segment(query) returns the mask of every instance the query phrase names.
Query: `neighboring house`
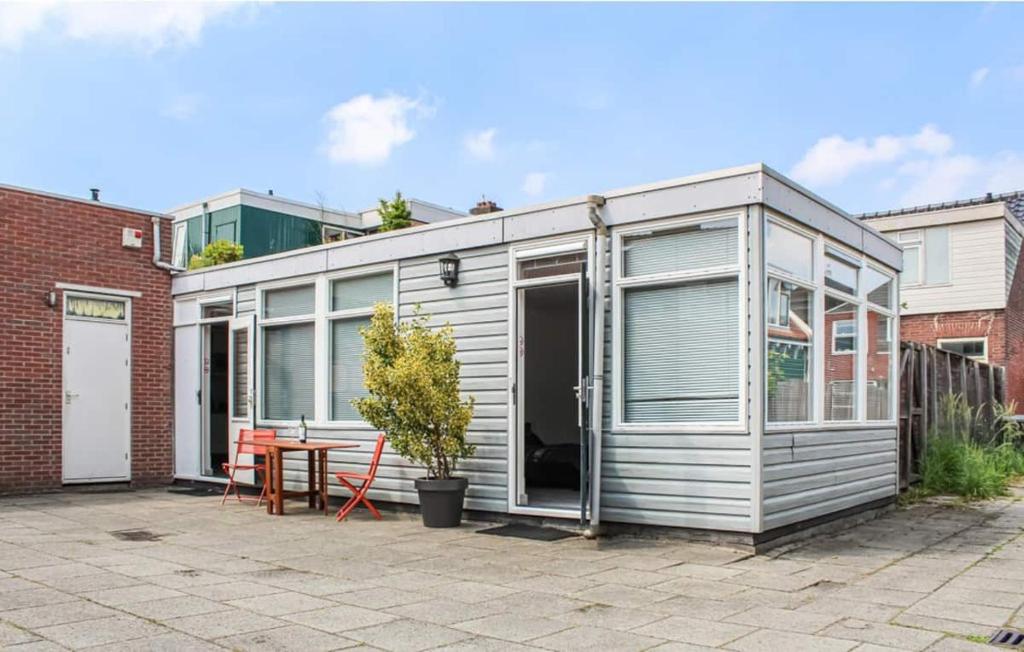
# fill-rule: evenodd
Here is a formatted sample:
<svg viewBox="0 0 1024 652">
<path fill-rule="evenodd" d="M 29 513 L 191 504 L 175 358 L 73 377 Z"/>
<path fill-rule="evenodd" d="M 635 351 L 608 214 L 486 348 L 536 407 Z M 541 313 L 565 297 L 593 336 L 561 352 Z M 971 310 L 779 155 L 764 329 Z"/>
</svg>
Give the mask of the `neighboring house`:
<svg viewBox="0 0 1024 652">
<path fill-rule="evenodd" d="M 192 255 L 200 253 L 207 244 L 219 240 L 226 240 L 243 245 L 243 257 L 247 259 L 364 235 L 376 231 L 381 223 L 376 207 L 357 214 L 282 198 L 271 193 L 259 193 L 242 188 L 173 209 L 169 213 L 175 217 L 172 260 L 177 267 L 186 268 Z M 462 217 L 466 214 L 414 199 L 408 199 L 415 225 Z"/>
<path fill-rule="evenodd" d="M 897 494 L 896 330 L 902 251 L 871 228 L 764 165 L 753 165 L 532 207 L 481 214 L 182 273 L 173 278 L 175 362 L 175 477 L 220 482 L 215 451 L 230 450 L 239 429 L 256 426 L 287 431 L 304 415 L 312 437 L 359 442 L 361 448 L 331 453 L 330 471 L 366 469 L 377 433 L 355 411 L 350 400 L 363 394 L 360 332 L 378 301 L 392 302 L 402 318 L 422 310 L 434 325 L 453 324 L 463 390 L 477 399 L 468 435 L 477 452 L 458 469 L 469 480 L 468 509 L 578 520 L 583 509 L 590 521 L 725 530 L 752 541 L 765 541 L 801 525 L 891 503 Z M 386 449 L 370 498 L 415 504 L 414 479 L 423 473 Z M 304 483 L 305 461 L 288 459 L 287 480 Z M 228 433 L 210 427 L 212 411 L 228 415 Z M 453 255 L 458 257 L 457 280 L 443 274 Z"/>
<path fill-rule="evenodd" d="M 167 259 L 170 249 L 170 216 L 86 200 L 8 186 L 0 186 L 0 236 L 4 240 L 0 271 L 3 312 L 0 323 L 3 340 L 0 357 L 0 492 L 54 489 L 66 484 L 93 482 L 129 482 L 135 485 L 171 482 L 172 474 L 172 348 L 170 274 L 154 262 Z M 159 248 L 154 249 L 156 231 L 160 234 Z"/>
<path fill-rule="evenodd" d="M 938 204 L 866 214 L 860 218 L 898 243 L 904 249 L 904 269 L 901 275 L 901 335 L 904 340 L 921 342 L 1005 367 L 1007 375 L 1007 397 L 1024 405 L 1024 279 L 1020 253 L 1024 230 L 1024 191 Z"/>
</svg>

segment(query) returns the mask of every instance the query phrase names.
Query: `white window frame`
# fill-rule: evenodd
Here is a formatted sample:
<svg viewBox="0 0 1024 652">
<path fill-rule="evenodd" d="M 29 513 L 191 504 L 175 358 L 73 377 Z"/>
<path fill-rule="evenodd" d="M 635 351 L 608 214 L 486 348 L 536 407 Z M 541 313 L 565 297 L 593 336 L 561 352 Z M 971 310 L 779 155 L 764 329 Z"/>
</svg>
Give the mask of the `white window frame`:
<svg viewBox="0 0 1024 652">
<path fill-rule="evenodd" d="M 832 323 L 831 352 L 834 355 L 852 355 L 856 354 L 858 350 L 857 343 L 857 324 L 856 320 L 839 320 Z M 844 339 L 848 339 L 852 337 L 854 341 L 852 349 L 837 350 L 836 342 L 840 337 Z M 853 324 L 854 330 L 852 334 L 840 335 L 838 332 L 840 325 L 848 325 Z"/>
<path fill-rule="evenodd" d="M 747 325 L 748 285 L 748 218 L 746 210 L 717 212 L 636 224 L 612 231 L 612 342 L 613 346 L 612 423 L 613 431 L 627 433 L 661 433 L 712 432 L 747 433 L 749 357 Z M 625 290 L 633 288 L 678 285 L 688 282 L 736 278 L 738 285 L 738 345 L 738 412 L 736 421 L 714 422 L 631 423 L 624 420 L 624 346 L 623 307 Z M 642 234 L 651 236 L 683 227 L 735 218 L 737 222 L 737 257 L 733 264 L 723 265 L 696 270 L 657 273 L 630 277 L 624 277 L 623 240 Z"/>
<path fill-rule="evenodd" d="M 324 426 L 339 428 L 367 428 L 371 426 L 361 419 L 333 419 L 332 402 L 333 385 L 331 367 L 333 363 L 332 356 L 331 328 L 333 321 L 338 320 L 373 316 L 373 306 L 335 311 L 331 310 L 332 286 L 334 282 L 390 273 L 392 277 L 392 304 L 395 308 L 395 320 L 399 320 L 398 309 L 398 281 L 399 269 L 397 263 L 384 264 L 333 272 L 325 275 L 322 290 L 324 295 L 318 304 L 323 306 L 323 340 L 322 355 L 318 356 L 324 367 L 322 375 L 323 381 L 319 386 L 323 389 L 317 391 L 318 400 L 323 404 L 323 417 L 320 421 Z"/>
<path fill-rule="evenodd" d="M 896 237 L 897 242 L 905 252 L 911 249 L 916 249 L 918 258 L 917 272 L 918 281 L 913 283 L 903 283 L 901 274 L 899 278 L 899 284 L 904 287 L 914 288 L 921 287 L 943 287 L 951 285 L 953 281 L 952 259 L 953 255 L 953 234 L 950 225 L 937 225 L 929 227 L 924 227 L 897 232 Z M 925 230 L 945 230 L 947 243 L 947 280 L 934 283 L 928 283 L 926 278 L 927 270 L 926 258 L 927 254 L 926 247 L 926 237 Z"/>
<path fill-rule="evenodd" d="M 199 297 L 197 301 L 197 322 L 201 324 L 208 324 L 228 321 L 234 317 L 236 309 L 236 291 L 233 287 L 228 293 L 222 293 L 214 295 L 204 295 Z M 231 306 L 231 315 L 215 317 L 204 317 L 203 314 L 205 306 L 227 303 Z"/>
<path fill-rule="evenodd" d="M 258 424 L 284 428 L 298 426 L 299 420 L 270 419 L 265 416 L 266 405 L 264 380 L 265 358 L 265 328 L 276 326 L 312 323 L 314 327 L 314 361 L 320 360 L 323 356 L 317 354 L 322 351 L 321 342 L 322 338 L 319 314 L 321 310 L 320 293 L 317 286 L 323 283 L 322 277 L 303 277 L 299 279 L 272 282 L 256 285 L 256 305 L 258 346 L 257 350 L 260 357 L 256 362 L 257 374 L 255 378 L 258 409 L 254 417 Z M 265 294 L 270 291 L 302 286 L 311 286 L 314 293 L 314 312 L 296 316 L 264 318 Z M 314 413 L 311 419 L 307 419 L 307 425 L 315 425 L 323 409 L 318 400 L 317 383 L 320 364 L 315 361 L 314 380 Z"/>
<path fill-rule="evenodd" d="M 766 298 L 769 277 L 782 279 L 806 288 L 814 293 L 814 302 L 812 355 L 813 359 L 811 401 L 813 418 L 805 422 L 768 422 L 766 409 L 763 418 L 765 432 L 791 432 L 795 427 L 819 430 L 829 430 L 883 426 L 892 427 L 898 423 L 899 355 L 890 355 L 890 420 L 867 420 L 866 374 L 867 366 L 867 311 L 878 312 L 891 319 L 890 340 L 899 332 L 899 316 L 895 308 L 899 305 L 900 281 L 898 273 L 834 240 L 819 232 L 813 232 L 780 213 L 765 210 L 764 220 L 811 238 L 814 242 L 814 282 L 775 271 L 768 272 L 767 255 L 761 263 Z M 855 305 L 857 314 L 857 337 L 854 379 L 856 388 L 855 419 L 848 421 L 831 421 L 825 413 L 825 391 L 824 374 L 825 352 L 824 340 L 826 295 Z M 858 276 L 858 297 L 825 286 L 824 263 L 827 249 L 859 267 Z M 892 308 L 868 302 L 863 270 L 868 267 L 890 279 Z M 767 301 L 765 301 L 761 318 L 765 326 L 762 368 L 762 388 L 764 405 L 767 406 Z M 890 352 L 899 346 L 898 342 L 891 341 Z"/>
<path fill-rule="evenodd" d="M 187 221 L 183 220 L 174 223 L 172 231 L 172 264 L 182 268 L 187 268 L 188 264 L 187 249 Z M 179 237 L 180 239 L 180 250 L 179 247 Z"/>
<path fill-rule="evenodd" d="M 983 344 L 983 357 L 963 356 L 981 363 L 988 363 L 989 353 L 988 336 L 977 336 L 975 337 L 945 338 L 938 338 L 936 341 L 936 347 L 943 351 L 947 350 L 942 349 L 942 345 L 948 343 L 956 343 L 981 341 Z M 950 353 L 956 354 L 956 351 L 947 351 Z"/>
</svg>

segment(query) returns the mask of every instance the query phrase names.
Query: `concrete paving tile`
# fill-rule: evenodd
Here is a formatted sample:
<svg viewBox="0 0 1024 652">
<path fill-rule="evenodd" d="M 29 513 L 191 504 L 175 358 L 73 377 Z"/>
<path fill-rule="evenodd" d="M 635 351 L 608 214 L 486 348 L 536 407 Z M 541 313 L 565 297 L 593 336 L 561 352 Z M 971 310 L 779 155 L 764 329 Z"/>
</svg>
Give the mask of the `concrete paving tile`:
<svg viewBox="0 0 1024 652">
<path fill-rule="evenodd" d="M 671 617 L 631 630 L 635 633 L 652 637 L 714 647 L 721 646 L 754 631 L 752 627 L 736 624 L 710 621 L 678 616 Z"/>
<path fill-rule="evenodd" d="M 880 622 L 888 622 L 900 612 L 902 608 L 873 603 L 855 601 L 829 596 L 815 599 L 797 608 L 797 611 L 830 615 L 834 615 L 841 618 L 852 618 L 869 621 Z"/>
<path fill-rule="evenodd" d="M 432 652 L 535 652 L 543 649 L 532 645 L 509 642 L 491 638 L 481 637 L 474 637 L 456 643 L 435 648 Z"/>
<path fill-rule="evenodd" d="M 0 621 L 0 646 L 12 646 L 16 644 L 29 642 L 38 640 L 39 637 L 24 629 L 9 623 Z"/>
<path fill-rule="evenodd" d="M 471 638 L 471 633 L 420 621 L 400 619 L 373 626 L 346 631 L 344 636 L 374 647 L 395 652 L 416 652 L 444 645 L 450 645 Z"/>
<path fill-rule="evenodd" d="M 165 628 L 132 616 L 116 616 L 39 628 L 35 630 L 39 635 L 66 647 L 81 648 L 128 641 L 168 633 Z"/>
<path fill-rule="evenodd" d="M 725 579 L 724 582 L 746 586 L 780 591 L 793 592 L 800 591 L 815 584 L 820 580 L 810 577 L 800 577 L 793 575 L 775 574 L 762 571 L 750 571 Z"/>
<path fill-rule="evenodd" d="M 89 652 L 179 652 L 187 650 L 189 652 L 205 652 L 224 651 L 221 647 L 203 640 L 177 632 L 165 634 L 115 643 L 89 648 Z"/>
<path fill-rule="evenodd" d="M 950 602 L 928 597 L 909 608 L 906 613 L 941 619 L 961 621 L 998 627 L 1007 622 L 1014 612 L 1012 608 L 993 607 L 962 602 Z"/>
<path fill-rule="evenodd" d="M 233 609 L 168 619 L 162 622 L 167 626 L 191 635 L 208 640 L 233 635 L 280 627 L 287 624 L 278 619 L 239 609 Z"/>
<path fill-rule="evenodd" d="M 654 555 L 642 554 L 634 554 L 626 553 L 609 558 L 603 562 L 613 565 L 610 567 L 648 571 L 659 571 L 671 566 L 681 565 L 679 561 Z"/>
<path fill-rule="evenodd" d="M 16 574 L 21 577 L 33 581 L 39 581 L 64 578 L 79 577 L 103 573 L 103 570 L 94 566 L 87 564 L 75 562 L 29 568 L 17 570 Z"/>
<path fill-rule="evenodd" d="M 218 639 L 218 644 L 240 652 L 257 652 L 262 651 L 285 652 L 324 652 L 352 648 L 360 644 L 357 642 L 339 635 L 331 634 L 315 629 L 299 625 L 290 625 L 284 627 L 236 635 Z"/>
<path fill-rule="evenodd" d="M 133 577 L 142 577 L 171 574 L 180 571 L 188 570 L 188 567 L 180 564 L 157 560 L 142 560 L 128 564 L 109 566 L 106 570 Z"/>
<path fill-rule="evenodd" d="M 672 593 L 657 591 L 646 589 L 609 584 L 596 587 L 572 594 L 568 597 L 588 602 L 629 608 L 646 607 L 658 602 L 672 598 Z"/>
<path fill-rule="evenodd" d="M 158 621 L 165 621 L 170 619 L 229 610 L 231 608 L 221 603 L 194 596 L 185 595 L 178 597 L 172 597 L 148 601 L 127 603 L 118 607 L 122 610 L 137 616 Z"/>
<path fill-rule="evenodd" d="M 11 611 L 0 612 L 0 619 L 28 629 L 34 629 L 47 626 L 120 615 L 117 611 L 85 600 L 32 607 Z"/>
<path fill-rule="evenodd" d="M 956 620 L 949 620 L 907 613 L 903 613 L 892 620 L 893 624 L 906 626 L 924 630 L 928 630 L 942 634 L 951 634 L 963 636 L 989 636 L 995 631 L 995 627 Z"/>
<path fill-rule="evenodd" d="M 522 642 L 548 635 L 570 628 L 570 624 L 556 620 L 518 614 L 499 614 L 452 625 L 456 628 L 471 633 L 512 642 Z"/>
<path fill-rule="evenodd" d="M 727 617 L 726 621 L 758 627 L 793 632 L 812 634 L 841 619 L 839 616 L 819 614 L 767 607 L 755 607 L 749 610 Z"/>
<path fill-rule="evenodd" d="M 7 576 L 0 578 L 0 593 L 5 593 L 34 588 L 39 588 L 39 585 L 31 581 L 22 578 L 10 576 Z"/>
<path fill-rule="evenodd" d="M 624 568 L 615 568 L 599 572 L 586 578 L 589 581 L 601 583 L 616 584 L 637 587 L 648 587 L 672 580 L 673 576 L 666 575 L 659 572 L 639 570 Z"/>
<path fill-rule="evenodd" d="M 40 639 L 31 642 L 23 643 L 4 647 L 5 652 L 63 652 L 67 649 L 52 642 Z"/>
<path fill-rule="evenodd" d="M 262 596 L 256 596 L 229 601 L 224 604 L 270 616 L 276 616 L 325 608 L 336 605 L 333 601 L 292 591 L 280 592 Z"/>
<path fill-rule="evenodd" d="M 929 652 L 991 652 L 994 647 L 984 643 L 975 642 L 959 638 L 947 636 L 928 648 Z M 859 648 L 857 652 L 861 652 Z"/>
<path fill-rule="evenodd" d="M 397 617 L 388 613 L 347 605 L 339 605 L 331 607 L 281 616 L 285 620 L 333 633 L 380 624 L 397 619 Z"/>
<path fill-rule="evenodd" d="M 493 608 L 495 612 L 507 612 L 546 617 L 555 617 L 560 614 L 590 606 L 591 603 L 562 596 L 535 592 L 525 591 L 482 603 L 483 607 Z"/>
<path fill-rule="evenodd" d="M 108 606 L 118 607 L 129 603 L 142 602 L 168 598 L 179 597 L 186 595 L 182 592 L 148 584 L 142 584 L 133 586 L 80 593 L 81 597 Z"/>
<path fill-rule="evenodd" d="M 902 626 L 876 623 L 854 619 L 847 619 L 833 625 L 820 632 L 826 636 L 913 650 L 922 650 L 942 638 L 942 634 Z"/>
<path fill-rule="evenodd" d="M 959 602 L 994 607 L 1000 607 L 1012 609 L 1019 609 L 1024 603 L 1024 592 L 1010 593 L 993 590 L 984 590 L 957 588 L 947 585 L 932 594 L 929 598 L 949 602 Z"/>
<path fill-rule="evenodd" d="M 435 586 L 449 582 L 449 579 L 433 574 L 414 571 L 406 571 L 378 578 L 373 581 L 381 586 L 409 590 L 414 590 L 426 587 Z"/>
<path fill-rule="evenodd" d="M 711 620 L 721 620 L 751 608 L 748 603 L 740 603 L 687 596 L 676 596 L 667 600 L 655 603 L 644 607 L 645 611 L 661 614 L 666 616 L 673 615 Z"/>
<path fill-rule="evenodd" d="M 572 578 L 560 576 L 545 575 L 506 583 L 508 587 L 518 590 L 531 591 L 561 595 L 569 595 L 600 586 L 601 582 L 592 580 L 589 575 L 585 578 Z"/>
<path fill-rule="evenodd" d="M 424 587 L 420 592 L 425 594 L 473 604 L 506 596 L 518 592 L 518 589 L 475 582 L 460 581 L 429 587 Z"/>
<path fill-rule="evenodd" d="M 576 625 L 598 627 L 625 631 L 648 624 L 665 618 L 668 614 L 597 604 L 591 604 L 584 607 L 552 616 L 554 619 L 564 621 Z"/>
<path fill-rule="evenodd" d="M 398 606 L 386 609 L 387 613 L 406 618 L 441 625 L 449 625 L 460 622 L 477 619 L 503 612 L 499 608 L 487 602 L 472 604 L 439 598 L 431 598 L 422 602 Z"/>
<path fill-rule="evenodd" d="M 223 601 L 270 594 L 280 592 L 279 588 L 251 581 L 236 581 L 225 584 L 212 584 L 188 587 L 182 587 L 182 591 L 212 600 Z"/>
<path fill-rule="evenodd" d="M 727 644 L 726 648 L 743 652 L 845 652 L 857 646 L 858 642 L 799 633 L 768 630 L 757 631 Z"/>
<path fill-rule="evenodd" d="M 833 595 L 833 597 L 905 608 L 910 606 L 924 598 L 928 594 L 892 589 L 884 589 L 854 585 L 838 589 Z"/>
<path fill-rule="evenodd" d="M 661 569 L 662 573 L 705 580 L 720 580 L 746 572 L 745 570 L 724 566 L 714 566 L 692 563 L 683 563 Z"/>
<path fill-rule="evenodd" d="M 333 601 L 371 609 L 382 609 L 421 601 L 428 597 L 417 592 L 386 587 L 378 587 L 327 596 Z"/>
<path fill-rule="evenodd" d="M 147 576 L 144 581 L 174 589 L 215 584 L 226 584 L 236 579 L 215 573 L 193 569 L 183 570 L 164 575 Z"/>
<path fill-rule="evenodd" d="M 40 582 L 59 591 L 67 593 L 80 593 L 132 586 L 136 586 L 142 583 L 139 579 L 104 571 L 100 573 L 82 576 L 44 580 Z"/>
<path fill-rule="evenodd" d="M 561 652 L 589 652 L 596 649 L 614 650 L 624 652 L 641 652 L 664 642 L 664 640 L 632 633 L 599 628 L 591 626 L 583 626 L 570 629 L 551 635 L 532 640 L 533 645 Z"/>
<path fill-rule="evenodd" d="M 48 588 L 34 588 L 0 594 L 0 611 L 14 610 L 15 609 L 73 601 L 76 597 Z"/>
<path fill-rule="evenodd" d="M 661 591 L 674 594 L 700 598 L 721 599 L 735 595 L 745 590 L 746 586 L 727 583 L 723 581 L 698 579 L 690 577 L 681 577 L 663 582 L 651 588 Z"/>
<path fill-rule="evenodd" d="M 712 652 L 718 649 L 705 646 L 686 643 L 675 641 L 670 641 L 652 648 L 650 652 Z"/>
</svg>

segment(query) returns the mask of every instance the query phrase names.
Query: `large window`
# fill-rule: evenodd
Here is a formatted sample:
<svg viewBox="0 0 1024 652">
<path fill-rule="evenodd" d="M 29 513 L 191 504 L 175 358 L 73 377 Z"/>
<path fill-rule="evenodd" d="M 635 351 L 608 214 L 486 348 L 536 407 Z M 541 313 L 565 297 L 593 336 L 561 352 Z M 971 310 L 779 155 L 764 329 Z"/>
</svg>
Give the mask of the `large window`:
<svg viewBox="0 0 1024 652">
<path fill-rule="evenodd" d="M 987 362 L 987 337 L 980 338 L 971 338 L 939 339 L 936 346 L 941 350 L 952 352 L 983 362 Z"/>
<path fill-rule="evenodd" d="M 904 268 L 900 277 L 900 285 L 930 285 L 948 283 L 951 277 L 950 270 L 949 226 L 940 226 L 901 232 L 897 234 L 897 240 L 904 250 Z"/>
<path fill-rule="evenodd" d="M 352 404 L 352 399 L 366 395 L 362 374 L 363 340 L 359 330 L 369 325 L 374 305 L 379 302 L 391 302 L 393 298 L 393 276 L 391 272 L 381 274 L 333 280 L 330 286 L 330 311 L 328 315 L 330 343 L 330 401 L 331 421 L 360 420 L 360 416 Z"/>
<path fill-rule="evenodd" d="M 620 268 L 616 281 L 620 294 L 620 375 L 616 405 L 619 423 L 628 425 L 715 423 L 732 425 L 740 421 L 740 272 L 739 219 L 731 218 L 623 235 L 620 241 Z"/>
<path fill-rule="evenodd" d="M 895 276 L 837 245 L 829 244 L 823 234 L 807 235 L 797 227 L 788 227 L 782 218 L 768 218 L 765 227 L 765 370 L 766 420 L 768 424 L 892 421 L 893 417 L 893 382 L 895 350 Z"/>
<path fill-rule="evenodd" d="M 267 420 L 293 421 L 303 416 L 308 420 L 315 420 L 314 380 L 315 376 L 314 352 L 315 348 L 315 285 L 309 284 L 264 290 L 261 317 L 263 372 L 262 403 L 262 417 Z"/>
</svg>

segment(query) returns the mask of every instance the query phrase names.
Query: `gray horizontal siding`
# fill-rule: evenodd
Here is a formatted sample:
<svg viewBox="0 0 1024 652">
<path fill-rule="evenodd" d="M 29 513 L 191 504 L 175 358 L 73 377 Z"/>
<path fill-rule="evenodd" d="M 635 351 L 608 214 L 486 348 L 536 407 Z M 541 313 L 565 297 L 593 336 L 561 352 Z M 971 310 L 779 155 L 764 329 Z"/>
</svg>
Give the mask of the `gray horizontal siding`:
<svg viewBox="0 0 1024 652">
<path fill-rule="evenodd" d="M 254 313 L 256 309 L 256 291 L 254 285 L 236 287 L 236 297 L 235 314 L 240 317 Z"/>
<path fill-rule="evenodd" d="M 831 430 L 766 433 L 764 437 L 763 470 L 764 529 L 769 529 L 813 518 L 875 500 L 896 495 L 897 433 L 896 428 L 861 428 L 846 430 Z"/>
<path fill-rule="evenodd" d="M 1005 290 L 1007 299 L 1009 299 L 1017 267 L 1018 260 L 1021 252 L 1022 242 L 1021 235 L 1008 223 L 1004 226 L 1006 234 L 1005 259 Z"/>
<path fill-rule="evenodd" d="M 469 479 L 466 508 L 503 513 L 507 511 L 508 420 L 507 415 L 508 384 L 507 379 L 507 250 L 502 247 L 460 252 L 459 286 L 449 289 L 440 282 L 437 258 L 420 258 L 401 262 L 399 269 L 399 315 L 408 319 L 419 305 L 432 326 L 452 324 L 462 367 L 462 394 L 476 397 L 475 413 L 468 432 L 468 440 L 477 446 L 475 455 L 459 465 L 458 474 Z M 369 494 L 372 499 L 402 503 L 419 504 L 412 480 L 424 476 L 424 470 L 399 457 L 388 447 L 382 457 L 377 477 Z M 329 453 L 329 471 L 366 471 L 378 432 L 369 429 L 319 430 L 310 429 L 310 437 L 357 442 L 361 448 Z M 299 484 L 306 482 L 306 460 L 301 456 L 286 462 L 286 479 Z M 347 494 L 331 482 L 331 493 L 343 496 Z"/>
<path fill-rule="evenodd" d="M 750 530 L 751 496 L 751 456 L 750 437 L 746 434 L 669 433 L 637 433 L 613 430 L 612 402 L 616 371 L 613 367 L 612 337 L 611 286 L 606 283 L 604 419 L 601 498 L 601 517 L 603 521 L 635 524 L 745 531 Z M 610 254 L 605 262 L 607 279 L 611 279 Z"/>
</svg>

